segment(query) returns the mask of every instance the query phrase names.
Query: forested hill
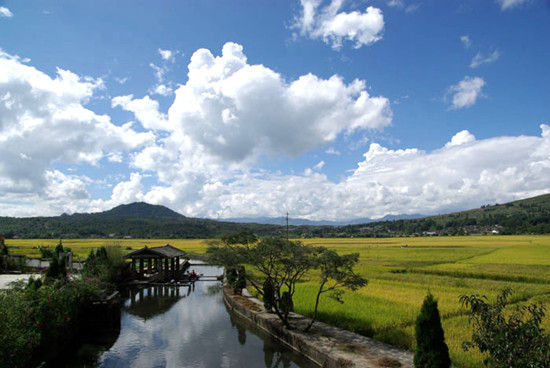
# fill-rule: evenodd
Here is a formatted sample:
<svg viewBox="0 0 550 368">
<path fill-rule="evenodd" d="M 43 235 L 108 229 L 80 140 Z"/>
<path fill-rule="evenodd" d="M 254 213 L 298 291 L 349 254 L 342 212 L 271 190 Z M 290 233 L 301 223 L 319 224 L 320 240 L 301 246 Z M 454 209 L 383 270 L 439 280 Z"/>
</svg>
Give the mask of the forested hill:
<svg viewBox="0 0 550 368">
<path fill-rule="evenodd" d="M 95 213 L 77 213 L 70 215 L 64 214 L 60 216 L 48 217 L 36 217 L 22 218 L 0 217 L 0 234 L 7 238 L 17 237 L 26 238 L 91 238 L 95 237 L 106 238 L 121 238 L 125 237 L 140 238 L 211 238 L 224 234 L 242 230 L 250 230 L 260 235 L 282 235 L 284 230 L 281 226 L 254 224 L 242 224 L 204 219 L 186 217 L 166 207 L 139 202 L 125 205 L 121 205 L 107 211 Z"/>
<path fill-rule="evenodd" d="M 286 227 L 278 225 L 228 222 L 186 217 L 163 206 L 146 204 L 141 202 L 118 206 L 105 212 L 29 218 L 0 217 L 0 234 L 7 238 L 17 237 L 26 238 L 89 238 L 93 237 L 116 238 L 130 237 L 135 238 L 211 238 L 236 231 L 249 230 L 260 236 L 286 236 Z M 478 209 L 416 219 L 406 219 L 340 226 L 290 226 L 290 237 L 332 237 L 365 236 L 434 235 L 480 234 L 550 234 L 550 193 L 540 196 L 503 204 L 485 205 Z"/>
<path fill-rule="evenodd" d="M 447 214 L 416 219 L 377 222 L 361 225 L 354 225 L 341 228 L 342 232 L 351 235 L 412 235 L 416 234 L 423 235 L 451 235 L 474 234 L 550 234 L 550 194 L 546 194 L 535 197 L 502 204 L 488 204 L 475 209 Z"/>
</svg>

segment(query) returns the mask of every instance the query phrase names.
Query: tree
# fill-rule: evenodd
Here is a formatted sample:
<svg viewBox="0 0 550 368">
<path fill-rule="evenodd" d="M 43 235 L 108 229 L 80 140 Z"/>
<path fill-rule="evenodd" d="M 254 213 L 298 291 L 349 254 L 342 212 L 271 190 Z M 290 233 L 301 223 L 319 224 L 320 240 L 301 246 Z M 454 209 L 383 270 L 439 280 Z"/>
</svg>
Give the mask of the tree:
<svg viewBox="0 0 550 368">
<path fill-rule="evenodd" d="M 430 292 L 424 300 L 420 313 L 416 320 L 415 331 L 417 345 L 414 357 L 414 366 L 417 368 L 448 368 L 451 364 L 448 348 L 444 340 L 444 332 L 441 324 L 440 315 L 438 309 L 437 302 Z"/>
<path fill-rule="evenodd" d="M 309 270 L 315 266 L 315 249 L 310 246 L 306 246 L 300 243 L 281 238 L 264 238 L 259 241 L 240 244 L 226 240 L 231 238 L 225 238 L 220 245 L 212 245 L 206 250 L 210 261 L 224 266 L 228 269 L 244 265 L 249 265 L 262 275 L 264 279 L 271 279 L 274 287 L 274 299 L 281 301 L 284 292 L 285 296 L 284 308 L 280 309 L 281 303 L 272 304 L 276 314 L 287 328 L 291 327 L 288 321 L 288 317 L 291 309 L 292 299 L 296 289 L 296 284 L 305 274 Z M 246 278 L 257 291 L 263 296 L 263 289 L 258 285 L 246 274 Z"/>
<path fill-rule="evenodd" d="M 518 368 L 522 367 L 537 368 L 545 368 L 550 367 L 550 335 L 546 334 L 540 324 L 545 314 L 544 306 L 534 304 L 522 306 L 517 306 L 512 310 L 506 308 L 511 289 L 506 288 L 498 295 L 494 304 L 489 304 L 486 297 L 475 294 L 470 296 L 464 295 L 460 297 L 461 304 L 469 309 L 469 320 L 473 327 L 472 341 L 463 341 L 463 349 L 467 350 L 473 347 L 477 348 L 483 353 L 489 353 L 483 364 L 489 367 L 503 367 Z"/>
<path fill-rule="evenodd" d="M 341 297 L 343 292 L 342 288 L 347 288 L 351 290 L 355 290 L 366 285 L 369 281 L 354 272 L 353 267 L 358 261 L 359 257 L 358 253 L 343 255 L 338 255 L 335 251 L 324 248 L 318 248 L 315 267 L 320 270 L 320 274 L 319 287 L 316 298 L 313 317 L 310 323 L 304 330 L 309 332 L 317 317 L 318 309 L 320 298 L 323 293 L 328 293 L 334 299 L 343 304 Z"/>
</svg>

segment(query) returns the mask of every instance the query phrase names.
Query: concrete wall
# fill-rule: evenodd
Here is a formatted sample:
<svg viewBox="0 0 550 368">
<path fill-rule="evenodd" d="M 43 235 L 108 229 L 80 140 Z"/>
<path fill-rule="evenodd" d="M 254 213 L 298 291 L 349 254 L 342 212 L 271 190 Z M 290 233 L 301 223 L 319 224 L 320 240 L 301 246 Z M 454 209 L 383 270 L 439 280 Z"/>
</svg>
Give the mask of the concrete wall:
<svg viewBox="0 0 550 368">
<path fill-rule="evenodd" d="M 310 319 L 300 315 L 292 313 L 290 319 L 291 324 L 296 329 L 289 330 L 282 325 L 275 314 L 266 312 L 262 303 L 248 294 L 247 296 L 234 295 L 230 288 L 224 287 L 224 301 L 231 312 L 236 313 L 254 323 L 259 327 L 287 345 L 303 354 L 322 367 L 327 368 L 359 367 L 363 368 L 394 367 L 413 367 L 413 353 L 393 347 L 363 336 L 328 325 L 317 321 L 309 332 L 305 333 L 301 331 L 308 323 Z"/>
</svg>

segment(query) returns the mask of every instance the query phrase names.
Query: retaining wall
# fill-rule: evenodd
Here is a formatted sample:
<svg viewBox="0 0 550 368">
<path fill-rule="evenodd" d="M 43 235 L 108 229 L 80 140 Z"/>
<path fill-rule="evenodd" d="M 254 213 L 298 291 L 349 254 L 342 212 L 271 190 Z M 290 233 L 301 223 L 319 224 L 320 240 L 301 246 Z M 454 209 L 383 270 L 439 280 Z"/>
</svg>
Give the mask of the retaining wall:
<svg viewBox="0 0 550 368">
<path fill-rule="evenodd" d="M 224 301 L 231 312 L 236 313 L 254 323 L 259 327 L 287 345 L 303 354 L 323 368 L 336 368 L 351 367 L 364 368 L 402 367 L 413 368 L 413 354 L 409 352 L 354 333 L 331 326 L 321 322 L 316 322 L 308 333 L 302 332 L 303 328 L 309 323 L 310 319 L 291 312 L 290 323 L 296 328 L 291 330 L 284 327 L 276 315 L 266 311 L 261 302 L 248 294 L 244 296 L 234 294 L 230 288 L 224 287 Z"/>
</svg>

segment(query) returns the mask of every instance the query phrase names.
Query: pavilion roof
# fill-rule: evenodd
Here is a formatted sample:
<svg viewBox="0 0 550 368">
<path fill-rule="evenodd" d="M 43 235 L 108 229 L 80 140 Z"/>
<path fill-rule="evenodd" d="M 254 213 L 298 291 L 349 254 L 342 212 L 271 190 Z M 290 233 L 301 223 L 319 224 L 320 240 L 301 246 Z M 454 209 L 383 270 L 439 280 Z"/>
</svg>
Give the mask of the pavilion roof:
<svg viewBox="0 0 550 368">
<path fill-rule="evenodd" d="M 147 257 L 156 256 L 160 258 L 166 258 L 181 257 L 186 256 L 185 252 L 168 244 L 164 246 L 152 247 L 146 247 L 133 251 L 126 255 L 126 258 L 134 258 Z"/>
</svg>

